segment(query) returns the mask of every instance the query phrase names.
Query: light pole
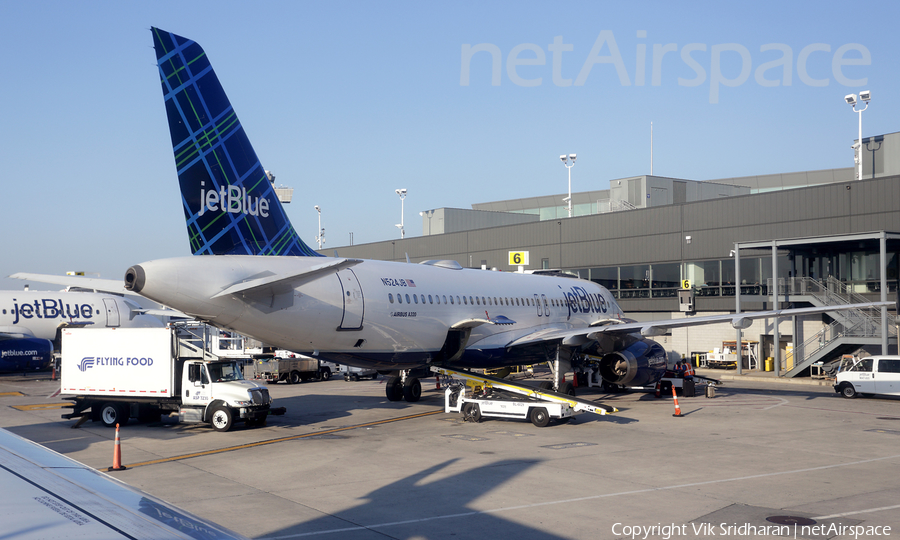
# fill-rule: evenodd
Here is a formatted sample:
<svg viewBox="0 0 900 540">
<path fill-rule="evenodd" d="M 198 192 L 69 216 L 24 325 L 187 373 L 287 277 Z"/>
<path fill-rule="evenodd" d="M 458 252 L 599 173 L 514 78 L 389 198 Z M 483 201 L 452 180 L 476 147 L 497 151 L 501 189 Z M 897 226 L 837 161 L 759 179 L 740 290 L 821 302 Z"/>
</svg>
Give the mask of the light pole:
<svg viewBox="0 0 900 540">
<path fill-rule="evenodd" d="M 325 232 L 321 225 L 321 211 L 320 206 L 317 205 L 314 207 L 317 212 L 318 216 L 318 235 L 316 236 L 316 240 L 318 244 L 318 249 L 321 250 L 323 246 L 325 237 Z"/>
<path fill-rule="evenodd" d="M 871 92 L 867 90 L 859 92 L 859 101 L 865 101 L 865 107 L 857 111 L 856 106 L 858 103 L 856 94 L 850 94 L 845 96 L 845 101 L 852 106 L 854 112 L 858 113 L 859 117 L 859 123 L 858 140 L 852 147 L 855 151 L 855 161 L 858 167 L 857 180 L 862 180 L 862 144 L 861 113 L 867 109 L 871 96 Z"/>
<path fill-rule="evenodd" d="M 401 239 L 405 238 L 404 221 L 404 201 L 406 197 L 407 193 L 407 188 L 402 188 L 400 189 L 396 189 L 394 193 L 397 193 L 400 198 L 401 202 L 401 223 L 396 225 L 400 230 L 401 235 Z"/>
<path fill-rule="evenodd" d="M 570 154 L 566 155 L 564 154 L 559 157 L 568 171 L 568 197 L 563 199 L 563 201 L 567 202 L 568 217 L 572 218 L 573 214 L 571 186 L 571 168 L 574 166 L 576 158 L 576 154 Z M 568 164 L 570 160 L 572 164 Z"/>
<path fill-rule="evenodd" d="M 434 210 L 429 210 L 427 211 L 419 212 L 419 215 L 423 217 L 427 217 L 428 219 L 428 235 L 431 235 L 431 219 L 434 213 Z"/>
</svg>

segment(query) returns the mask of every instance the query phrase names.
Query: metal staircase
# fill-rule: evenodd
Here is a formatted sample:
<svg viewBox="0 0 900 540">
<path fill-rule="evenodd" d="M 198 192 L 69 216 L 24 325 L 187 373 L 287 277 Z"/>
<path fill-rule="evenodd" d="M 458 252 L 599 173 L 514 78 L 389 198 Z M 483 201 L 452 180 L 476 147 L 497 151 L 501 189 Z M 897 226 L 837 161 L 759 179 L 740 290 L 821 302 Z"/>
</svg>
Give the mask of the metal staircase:
<svg viewBox="0 0 900 540">
<path fill-rule="evenodd" d="M 796 344 L 792 354 L 787 354 L 785 365 L 790 365 L 793 360 L 793 366 L 784 376 L 793 377 L 810 367 L 813 363 L 836 357 L 853 351 L 864 345 L 880 345 L 883 332 L 880 307 L 828 312 L 834 321 L 798 346 Z M 778 280 L 777 294 L 791 301 L 805 301 L 819 307 L 844 304 L 867 303 L 869 299 L 849 289 L 847 285 L 830 276 L 824 283 L 808 277 L 798 277 Z M 888 314 L 888 327 L 889 339 L 896 340 L 896 336 L 890 337 L 896 324 L 895 316 Z M 769 291 L 773 291 L 773 281 L 769 279 Z"/>
</svg>

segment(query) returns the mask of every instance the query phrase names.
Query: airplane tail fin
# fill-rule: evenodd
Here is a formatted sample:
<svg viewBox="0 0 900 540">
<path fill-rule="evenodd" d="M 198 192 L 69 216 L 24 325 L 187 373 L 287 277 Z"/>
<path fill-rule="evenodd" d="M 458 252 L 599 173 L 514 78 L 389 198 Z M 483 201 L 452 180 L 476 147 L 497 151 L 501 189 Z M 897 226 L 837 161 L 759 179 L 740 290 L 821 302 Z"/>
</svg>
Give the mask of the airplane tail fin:
<svg viewBox="0 0 900 540">
<path fill-rule="evenodd" d="M 294 230 L 225 93 L 204 51 L 195 41 L 152 27 L 153 40 L 158 64 L 192 254 L 237 255 L 320 256 L 303 242 Z"/>
</svg>

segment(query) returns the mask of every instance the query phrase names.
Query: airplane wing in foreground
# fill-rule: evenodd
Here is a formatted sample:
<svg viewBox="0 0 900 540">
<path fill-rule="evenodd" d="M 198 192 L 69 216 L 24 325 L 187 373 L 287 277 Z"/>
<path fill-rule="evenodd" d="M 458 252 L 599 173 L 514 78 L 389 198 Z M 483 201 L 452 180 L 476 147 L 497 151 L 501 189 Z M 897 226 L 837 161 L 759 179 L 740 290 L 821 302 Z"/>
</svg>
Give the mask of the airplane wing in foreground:
<svg viewBox="0 0 900 540">
<path fill-rule="evenodd" d="M 46 540 L 71 538 L 157 540 L 167 539 L 226 540 L 246 538 L 199 517 L 192 515 L 69 458 L 0 428 L 0 506 L 3 510 L 2 537 L 23 540 Z"/>
</svg>

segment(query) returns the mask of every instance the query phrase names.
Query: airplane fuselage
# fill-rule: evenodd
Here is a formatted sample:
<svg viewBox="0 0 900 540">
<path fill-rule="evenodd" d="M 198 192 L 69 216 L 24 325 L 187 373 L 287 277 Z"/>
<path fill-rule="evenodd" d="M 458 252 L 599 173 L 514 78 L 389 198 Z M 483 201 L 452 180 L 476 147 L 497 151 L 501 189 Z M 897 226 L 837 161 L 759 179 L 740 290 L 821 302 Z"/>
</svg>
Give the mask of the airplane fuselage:
<svg viewBox="0 0 900 540">
<path fill-rule="evenodd" d="M 487 367 L 526 363 L 522 357 L 508 354 L 507 343 L 541 329 L 585 328 L 597 320 L 622 318 L 622 312 L 608 290 L 592 282 L 569 277 L 493 272 L 461 268 L 454 263 L 416 264 L 366 260 L 332 274 L 295 286 L 289 284 L 251 292 L 214 297 L 230 286 L 270 275 L 295 275 L 315 267 L 342 260 L 317 257 L 197 256 L 141 263 L 142 281 L 135 291 L 151 299 L 224 328 L 247 334 L 281 348 L 307 354 L 320 352 L 321 357 L 349 364 L 387 369 L 407 368 L 440 359 L 449 360 L 453 351 L 448 351 L 448 328 L 465 332 L 465 349 L 453 359 L 454 365 L 465 367 Z M 492 324 L 507 318 L 515 324 Z"/>
<path fill-rule="evenodd" d="M 132 307 L 121 296 L 91 292 L 45 291 L 0 291 L 0 334 L 9 337 L 33 337 L 54 340 L 61 325 L 71 325 L 95 327 L 120 326 L 161 326 L 159 319 L 146 315 L 131 315 Z"/>
</svg>

